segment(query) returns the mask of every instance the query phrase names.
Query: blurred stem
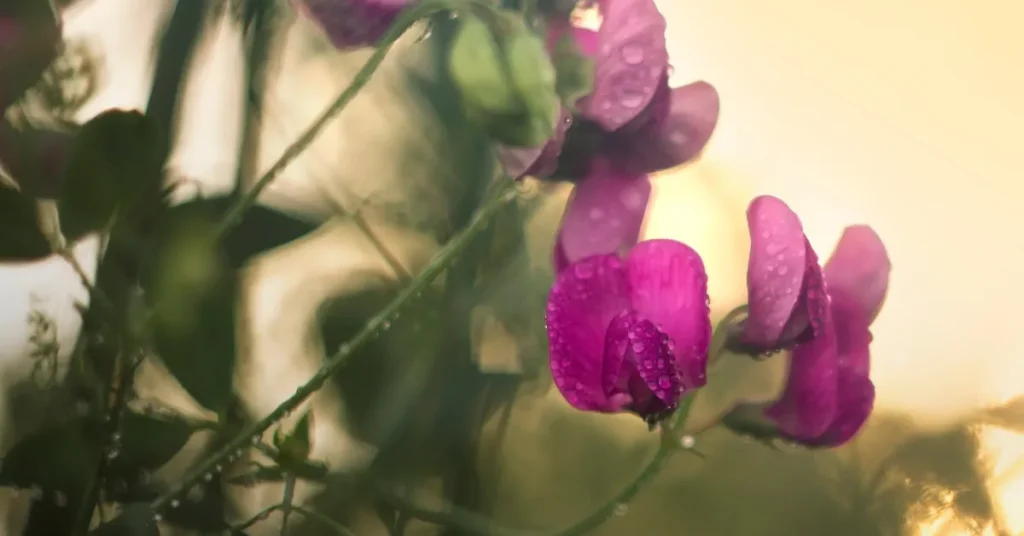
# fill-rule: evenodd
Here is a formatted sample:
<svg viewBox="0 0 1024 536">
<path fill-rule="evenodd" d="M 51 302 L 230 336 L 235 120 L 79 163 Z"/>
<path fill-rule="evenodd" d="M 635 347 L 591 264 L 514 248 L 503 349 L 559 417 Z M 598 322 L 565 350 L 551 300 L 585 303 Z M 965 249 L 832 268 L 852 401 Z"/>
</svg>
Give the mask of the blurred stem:
<svg viewBox="0 0 1024 536">
<path fill-rule="evenodd" d="M 160 43 L 152 86 L 146 107 L 146 113 L 155 123 L 161 131 L 162 153 L 165 157 L 169 154 L 172 142 L 173 122 L 181 88 L 185 82 L 187 69 L 203 27 L 207 3 L 193 0 L 178 0 L 170 21 L 165 30 Z"/>
<path fill-rule="evenodd" d="M 413 518 L 432 524 L 455 528 L 467 534 L 478 536 L 581 536 L 589 533 L 614 516 L 636 496 L 642 488 L 656 476 L 664 464 L 674 453 L 685 449 L 680 442 L 686 418 L 697 393 L 692 393 L 682 401 L 678 410 L 663 428 L 659 448 L 637 475 L 611 499 L 590 514 L 567 528 L 555 531 L 542 531 L 508 528 L 495 525 L 487 518 L 475 513 L 455 508 L 448 512 L 440 512 L 419 506 L 413 500 L 378 486 L 377 493 L 382 500 Z"/>
<path fill-rule="evenodd" d="M 425 0 L 409 8 L 393 23 L 380 42 L 373 54 L 356 74 L 352 82 L 321 114 L 283 153 L 249 190 L 244 193 L 229 210 L 220 226 L 219 235 L 223 236 L 240 222 L 245 212 L 254 205 L 262 191 L 286 169 L 316 138 L 331 120 L 337 116 L 369 81 L 397 40 L 416 22 L 435 14 L 447 11 L 460 11 L 473 8 L 494 11 L 494 6 L 485 0 Z"/>
<path fill-rule="evenodd" d="M 236 180 L 236 191 L 241 191 L 244 187 L 258 172 L 258 163 L 263 125 L 263 114 L 265 89 L 271 73 L 271 52 L 276 34 L 275 21 L 279 15 L 273 0 L 250 0 L 246 5 L 248 10 L 242 23 L 248 43 L 248 56 L 246 60 L 246 91 L 249 98 L 245 99 L 247 109 L 243 122 L 243 141 L 241 149 L 241 159 Z"/>
<path fill-rule="evenodd" d="M 241 433 L 223 446 L 207 460 L 197 465 L 165 494 L 153 501 L 152 508 L 159 512 L 168 506 L 170 502 L 204 480 L 207 474 L 213 473 L 239 450 L 249 447 L 269 428 L 296 409 L 324 385 L 337 370 L 362 346 L 374 338 L 397 317 L 407 304 L 415 300 L 465 249 L 490 223 L 506 204 L 515 198 L 514 182 L 506 178 L 501 189 L 484 204 L 463 230 L 455 235 L 438 253 L 430 264 L 399 293 L 397 297 L 372 318 L 355 336 L 339 348 L 307 383 L 302 386 L 289 398 L 264 418 L 245 427 Z"/>
<path fill-rule="evenodd" d="M 735 308 L 726 315 L 715 327 L 709 349 L 709 365 L 714 364 L 720 357 L 729 341 L 729 337 L 732 333 L 732 328 L 736 320 L 748 314 L 748 305 L 744 304 Z"/>
</svg>

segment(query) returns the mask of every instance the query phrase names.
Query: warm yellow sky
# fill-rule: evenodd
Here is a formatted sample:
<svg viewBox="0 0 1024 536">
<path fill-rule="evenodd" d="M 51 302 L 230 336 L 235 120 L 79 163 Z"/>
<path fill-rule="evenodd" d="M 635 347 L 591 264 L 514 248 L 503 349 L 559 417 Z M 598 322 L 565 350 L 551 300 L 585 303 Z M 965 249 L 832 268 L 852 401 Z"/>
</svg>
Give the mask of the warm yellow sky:
<svg viewBox="0 0 1024 536">
<path fill-rule="evenodd" d="M 720 188 L 780 195 L 799 212 L 821 255 L 827 255 L 844 225 L 863 221 L 872 224 L 887 242 L 894 264 L 889 300 L 875 327 L 874 370 L 883 403 L 941 415 L 1024 391 L 1024 339 L 1019 335 L 1024 288 L 1013 275 L 1024 272 L 1024 237 L 1015 221 L 1024 195 L 1024 163 L 1018 145 L 1024 141 L 1024 69 L 1024 3 L 1017 0 L 860 0 L 856 2 L 823 2 L 819 0 L 716 0 L 712 2 L 665 1 L 661 4 L 669 20 L 669 43 L 677 84 L 699 77 L 715 83 L 722 95 L 722 121 L 704 162 L 679 175 L 719 175 L 706 180 Z M 649 219 L 652 234 L 673 234 L 677 200 L 661 198 Z M 669 192 L 704 188 L 680 176 L 660 180 L 662 196 L 673 197 Z M 741 200 L 733 217 L 743 218 Z"/>
</svg>

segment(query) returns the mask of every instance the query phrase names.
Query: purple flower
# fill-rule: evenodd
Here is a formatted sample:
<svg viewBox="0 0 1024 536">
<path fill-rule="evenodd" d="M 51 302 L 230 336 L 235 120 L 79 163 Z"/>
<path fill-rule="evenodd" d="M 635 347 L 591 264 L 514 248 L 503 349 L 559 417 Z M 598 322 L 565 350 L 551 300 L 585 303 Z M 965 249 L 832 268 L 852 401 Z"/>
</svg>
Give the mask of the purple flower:
<svg viewBox="0 0 1024 536">
<path fill-rule="evenodd" d="M 604 412 L 631 411 L 653 423 L 677 406 L 682 393 L 705 385 L 708 350 L 711 334 L 705 269 L 699 255 L 687 245 L 669 240 L 652 240 L 640 243 L 623 259 L 616 255 L 596 255 L 577 261 L 559 274 L 549 296 L 546 317 L 550 354 L 550 365 L 554 383 L 571 406 L 582 410 Z"/>
<path fill-rule="evenodd" d="M 51 7 L 45 2 L 3 2 L 0 6 L 0 113 L 11 105 L 39 80 L 46 69 L 56 58 L 61 40 L 61 26 Z"/>
<path fill-rule="evenodd" d="M 782 437 L 813 447 L 837 446 L 851 439 L 866 421 L 873 407 L 874 387 L 869 376 L 871 332 L 869 328 L 884 302 L 891 265 L 885 248 L 878 236 L 867 226 L 854 226 L 846 230 L 823 271 L 797 217 L 781 200 L 763 195 L 752 202 L 747 214 L 751 237 L 751 252 L 748 270 L 749 302 L 748 316 L 738 337 L 740 346 L 755 351 L 770 351 L 792 346 L 792 356 L 787 384 L 781 397 L 764 411 L 764 416 L 772 422 Z"/>
<path fill-rule="evenodd" d="M 292 0 L 298 10 L 304 13 L 322 29 L 336 48 L 341 49 L 372 45 L 376 44 L 383 36 L 402 10 L 416 0 Z"/>
<path fill-rule="evenodd" d="M 598 160 L 606 160 L 618 173 L 639 176 L 675 167 L 696 158 L 709 141 L 717 124 L 720 106 L 717 91 L 707 82 L 696 82 L 677 88 L 670 88 L 668 82 L 669 63 L 665 38 L 666 22 L 652 0 L 601 0 L 599 5 L 604 21 L 596 32 L 553 20 L 549 30 L 549 49 L 566 34 L 571 35 L 581 53 L 591 58 L 596 65 L 592 91 L 575 103 L 578 116 L 574 122 L 562 125 L 569 130 L 545 145 L 523 155 L 532 166 L 515 165 L 514 170 L 539 177 L 585 181 Z"/>
</svg>

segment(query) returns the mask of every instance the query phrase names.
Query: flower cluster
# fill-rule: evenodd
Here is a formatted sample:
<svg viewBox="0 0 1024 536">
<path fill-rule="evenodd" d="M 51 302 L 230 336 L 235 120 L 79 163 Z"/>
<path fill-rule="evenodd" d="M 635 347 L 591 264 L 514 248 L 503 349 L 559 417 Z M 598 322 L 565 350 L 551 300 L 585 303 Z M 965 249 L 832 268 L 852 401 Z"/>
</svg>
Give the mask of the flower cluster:
<svg viewBox="0 0 1024 536">
<path fill-rule="evenodd" d="M 703 81 L 670 88 L 665 19 L 652 0 L 594 0 L 576 3 L 576 12 L 551 7 L 528 25 L 474 21 L 451 71 L 476 116 L 496 141 L 497 156 L 511 176 L 573 182 L 573 189 L 559 228 L 553 258 L 556 275 L 546 313 L 551 372 L 556 386 L 572 406 L 586 411 L 636 413 L 653 425 L 679 405 L 682 395 L 706 385 L 711 336 L 707 275 L 698 252 L 672 239 L 638 242 L 651 191 L 649 175 L 696 159 L 710 140 L 719 118 L 719 97 L 714 87 Z M 751 241 L 748 277 L 749 301 L 746 319 L 729 327 L 725 348 L 760 359 L 786 350 L 792 354 L 788 383 L 780 399 L 763 407 L 740 404 L 723 422 L 741 432 L 751 415 L 774 436 L 812 446 L 836 446 L 849 440 L 867 420 L 875 397 L 869 374 L 870 326 L 885 299 L 890 264 L 885 248 L 870 227 L 858 226 L 848 228 L 830 260 L 822 268 L 797 216 L 779 199 L 764 195 L 752 201 L 748 213 Z M 412 0 L 297 0 L 339 48 L 372 44 Z M 512 54 L 510 42 L 531 29 L 538 43 Z M 598 25 L 584 24 L 578 15 L 580 6 L 597 13 Z M 550 98 L 559 98 L 560 113 L 550 114 Z M 535 50 L 546 50 L 551 59 L 529 56 Z"/>
</svg>

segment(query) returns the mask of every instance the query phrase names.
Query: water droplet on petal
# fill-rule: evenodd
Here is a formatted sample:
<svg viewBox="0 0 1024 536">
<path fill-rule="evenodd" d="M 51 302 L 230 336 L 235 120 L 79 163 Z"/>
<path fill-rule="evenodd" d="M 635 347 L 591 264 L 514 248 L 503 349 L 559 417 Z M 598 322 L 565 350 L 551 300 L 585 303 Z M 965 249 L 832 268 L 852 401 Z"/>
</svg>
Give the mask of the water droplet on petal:
<svg viewBox="0 0 1024 536">
<path fill-rule="evenodd" d="M 620 54 L 624 63 L 631 65 L 637 65 L 643 62 L 645 54 L 642 46 L 630 43 L 622 47 Z"/>
</svg>

